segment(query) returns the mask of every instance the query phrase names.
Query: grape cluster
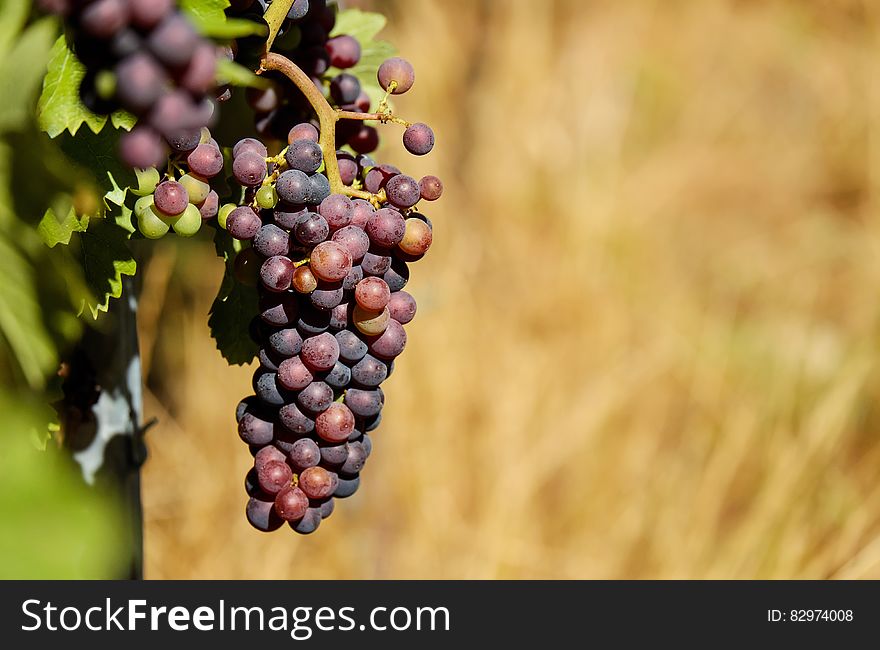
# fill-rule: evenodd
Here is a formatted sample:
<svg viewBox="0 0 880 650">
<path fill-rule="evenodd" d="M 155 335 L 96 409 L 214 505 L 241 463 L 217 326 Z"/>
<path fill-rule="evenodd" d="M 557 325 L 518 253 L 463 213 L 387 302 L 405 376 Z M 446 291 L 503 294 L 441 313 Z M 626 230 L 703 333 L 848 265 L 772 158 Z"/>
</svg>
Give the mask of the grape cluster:
<svg viewBox="0 0 880 650">
<path fill-rule="evenodd" d="M 188 19 L 177 10 L 175 0 L 40 0 L 45 9 L 63 15 L 69 28 L 73 50 L 88 70 L 80 85 L 80 94 L 87 107 L 103 115 L 122 107 L 138 117 L 138 125 L 120 140 L 120 156 L 131 167 L 142 168 L 161 166 L 170 149 L 178 153 L 189 152 L 199 144 L 202 128 L 208 125 L 215 109 L 207 96 L 214 86 L 218 53 L 214 44 L 200 37 Z"/>
<path fill-rule="evenodd" d="M 404 290 L 409 278 L 409 264 L 423 257 L 433 241 L 432 222 L 414 209 L 420 199 L 435 200 L 443 190 L 439 179 L 430 176 L 418 181 L 390 165 L 377 165 L 369 156 L 335 152 L 346 184 L 370 200 L 330 192 L 318 131 L 311 123 L 300 123 L 291 128 L 290 146 L 279 157 L 269 158 L 264 144 L 248 137 L 233 148 L 233 175 L 246 188 L 244 204 L 222 206 L 218 223 L 245 245 L 234 262 L 238 281 L 257 286 L 261 308 L 251 333 L 260 346 L 260 365 L 253 377 L 254 395 L 243 400 L 237 408 L 238 432 L 254 455 L 254 465 L 246 479 L 248 521 L 260 531 L 272 531 L 287 522 L 296 533 L 309 534 L 333 511 L 334 498 L 350 497 L 359 487 L 361 471 L 372 450 L 370 434 L 379 424 L 385 399 L 381 385 L 393 371 L 395 358 L 403 352 L 407 339 L 405 327 L 416 315 L 416 301 Z"/>
<path fill-rule="evenodd" d="M 224 157 L 217 142 L 212 137 L 206 126 L 201 130 L 199 140 L 195 146 L 176 161 L 174 167 L 181 172 L 179 177 L 170 170 L 163 180 L 155 166 L 138 171 L 138 188 L 131 190 L 140 197 L 135 203 L 133 211 L 141 234 L 150 239 L 159 239 L 173 229 L 176 234 L 186 237 L 193 236 L 200 230 L 202 223 L 218 216 L 220 202 L 218 193 L 210 186 L 210 181 L 224 170 Z"/>
</svg>

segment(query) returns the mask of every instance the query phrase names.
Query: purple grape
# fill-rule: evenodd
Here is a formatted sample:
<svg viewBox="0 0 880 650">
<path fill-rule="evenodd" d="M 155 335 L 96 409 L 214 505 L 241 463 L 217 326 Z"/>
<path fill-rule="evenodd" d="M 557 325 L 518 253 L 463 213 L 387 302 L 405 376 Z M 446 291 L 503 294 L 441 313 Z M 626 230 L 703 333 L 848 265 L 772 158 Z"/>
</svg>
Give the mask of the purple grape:
<svg viewBox="0 0 880 650">
<path fill-rule="evenodd" d="M 360 154 L 367 154 L 377 150 L 379 143 L 379 135 L 376 128 L 368 125 L 361 125 L 356 134 L 349 139 L 348 143 L 354 151 Z"/>
<path fill-rule="evenodd" d="M 310 534 L 316 531 L 320 525 L 322 518 L 321 509 L 311 507 L 310 506 L 301 520 L 288 522 L 288 525 L 297 533 L 305 535 Z"/>
<path fill-rule="evenodd" d="M 368 354 L 351 368 L 351 374 L 352 380 L 361 386 L 371 388 L 378 387 L 387 377 L 387 365 L 382 361 Z"/>
<path fill-rule="evenodd" d="M 148 126 L 136 126 L 131 132 L 125 133 L 120 137 L 120 157 L 126 165 L 136 168 L 160 167 L 167 154 L 167 150 L 160 135 Z"/>
<path fill-rule="evenodd" d="M 403 137 L 403 142 L 406 150 L 415 155 L 425 155 L 430 152 L 433 148 L 435 141 L 434 133 L 430 127 L 423 123 L 416 123 L 406 128 Z"/>
<path fill-rule="evenodd" d="M 382 208 L 375 213 L 367 223 L 365 230 L 371 241 L 382 248 L 393 248 L 402 241 L 405 231 L 405 221 L 402 215 L 396 210 L 388 208 Z M 365 267 L 365 272 L 369 272 Z"/>
<path fill-rule="evenodd" d="M 417 304 L 414 298 L 408 293 L 401 290 L 392 293 L 388 306 L 392 318 L 402 325 L 405 325 L 412 321 L 416 314 L 417 308 Z"/>
<path fill-rule="evenodd" d="M 337 362 L 332 369 L 328 372 L 324 378 L 324 381 L 334 389 L 341 390 L 345 389 L 349 384 L 351 380 L 351 371 L 347 366 L 340 362 Z"/>
<path fill-rule="evenodd" d="M 338 484 L 333 496 L 337 498 L 346 498 L 351 496 L 356 492 L 359 487 L 360 481 L 360 477 L 356 476 L 352 478 L 347 478 L 339 477 Z"/>
<path fill-rule="evenodd" d="M 293 234 L 298 241 L 305 246 L 315 246 L 325 241 L 329 234 L 329 226 L 324 218 L 317 213 L 307 212 L 299 219 L 293 230 Z"/>
<path fill-rule="evenodd" d="M 299 140 L 309 140 L 317 143 L 319 140 L 319 132 L 312 124 L 306 123 L 300 123 L 291 128 L 288 135 L 288 144 L 292 145 L 295 142 Z"/>
<path fill-rule="evenodd" d="M 274 292 L 282 292 L 287 291 L 290 287 L 292 278 L 295 268 L 294 263 L 288 258 L 282 255 L 276 255 L 265 260 L 260 270 L 260 278 L 263 286 L 267 289 Z"/>
<path fill-rule="evenodd" d="M 233 165 L 233 174 L 238 182 L 246 186 L 255 187 L 261 184 L 267 175 L 267 167 L 265 158 L 252 151 L 244 151 L 234 158 Z"/>
<path fill-rule="evenodd" d="M 350 225 L 362 229 L 364 229 L 369 219 L 375 212 L 375 210 L 369 202 L 362 199 L 356 199 L 352 201 L 352 219 Z"/>
<path fill-rule="evenodd" d="M 361 91 L 360 83 L 356 77 L 347 73 L 342 73 L 332 79 L 330 85 L 330 93 L 333 100 L 336 104 L 350 104 L 356 101 Z"/>
<path fill-rule="evenodd" d="M 391 266 L 392 260 L 390 256 L 385 255 L 378 251 L 371 250 L 365 254 L 361 262 L 361 267 L 365 275 L 380 277 L 384 276 Z"/>
<path fill-rule="evenodd" d="M 203 203 L 199 207 L 200 214 L 203 220 L 208 220 L 217 217 L 219 209 L 219 196 L 216 191 L 211 190 Z"/>
<path fill-rule="evenodd" d="M 342 35 L 329 39 L 325 44 L 325 49 L 329 57 L 331 65 L 341 69 L 345 69 L 353 67 L 359 62 L 361 55 L 361 46 L 357 39 L 347 35 Z"/>
<path fill-rule="evenodd" d="M 356 417 L 368 417 L 376 415 L 381 411 L 382 405 L 381 395 L 378 390 L 365 390 L 353 388 L 349 388 L 345 394 L 344 403 L 352 412 Z"/>
<path fill-rule="evenodd" d="M 260 228 L 253 241 L 253 246 L 256 251 L 265 257 L 269 257 L 287 255 L 290 250 L 289 233 L 273 224 L 266 224 Z"/>
<path fill-rule="evenodd" d="M 236 143 L 232 152 L 233 158 L 237 157 L 241 154 L 248 152 L 254 153 L 263 158 L 268 157 L 268 151 L 265 145 L 253 138 L 245 138 Z"/>
<path fill-rule="evenodd" d="M 130 11 L 130 16 L 132 24 L 145 31 L 152 29 L 170 13 L 174 6 L 174 0 L 128 0 Z"/>
<path fill-rule="evenodd" d="M 314 376 L 307 366 L 304 364 L 299 356 L 295 356 L 283 361 L 278 368 L 278 377 L 279 381 L 285 389 L 293 391 L 301 390 L 305 388 L 314 381 Z"/>
<path fill-rule="evenodd" d="M 314 430 L 314 420 L 303 413 L 296 404 L 290 403 L 283 406 L 279 411 L 279 419 L 283 426 L 294 434 L 302 435 L 306 435 L 310 433 Z"/>
<path fill-rule="evenodd" d="M 364 277 L 364 273 L 363 268 L 359 265 L 353 265 L 343 282 L 343 291 L 352 291 Z"/>
<path fill-rule="evenodd" d="M 384 164 L 372 167 L 367 173 L 364 180 L 365 189 L 369 192 L 375 194 L 385 187 L 388 181 L 401 173 L 399 169 L 391 165 Z"/>
<path fill-rule="evenodd" d="M 249 206 L 240 206 L 234 210 L 228 215 L 226 223 L 227 229 L 234 238 L 245 241 L 253 239 L 258 233 L 262 226 L 262 221 L 259 215 Z"/>
<path fill-rule="evenodd" d="M 153 57 L 145 52 L 138 52 L 120 61 L 115 70 L 116 80 L 116 96 L 119 102 L 128 110 L 136 114 L 142 114 L 148 111 L 164 93 L 167 78 L 163 70 Z"/>
<path fill-rule="evenodd" d="M 256 415 L 249 409 L 242 417 L 238 424 L 239 437 L 248 444 L 264 445 L 272 442 L 274 427 L 272 422 L 261 418 Z"/>
<path fill-rule="evenodd" d="M 401 174 L 390 179 L 387 183 L 385 188 L 388 201 L 394 206 L 401 209 L 406 209 L 415 205 L 421 197 L 421 191 L 418 183 L 414 178 Z"/>
<path fill-rule="evenodd" d="M 309 200 L 310 204 L 319 204 L 330 195 L 330 187 L 329 180 L 322 174 L 314 174 L 310 179 L 311 188 Z"/>
<path fill-rule="evenodd" d="M 272 406 L 282 406 L 285 402 L 285 396 L 279 386 L 276 373 L 266 371 L 262 369 L 257 369 L 254 376 L 253 383 L 254 392 L 261 401 L 266 404 Z"/>
<path fill-rule="evenodd" d="M 259 486 L 266 494 L 275 495 L 285 488 L 290 486 L 293 476 L 292 470 L 286 462 L 274 461 L 269 461 L 257 469 L 257 475 Z"/>
<path fill-rule="evenodd" d="M 307 139 L 302 139 L 294 142 L 288 149 L 285 155 L 285 159 L 290 167 L 308 174 L 312 174 L 318 170 L 323 162 L 323 158 L 322 151 L 318 143 Z"/>
<path fill-rule="evenodd" d="M 441 197 L 443 190 L 443 185 L 441 180 L 437 176 L 429 175 L 421 178 L 419 183 L 421 198 L 428 201 L 433 201 L 437 200 Z"/>
<path fill-rule="evenodd" d="M 317 443 L 313 440 L 309 438 L 302 438 L 294 443 L 289 455 L 289 458 L 294 467 L 300 471 L 317 465 L 321 460 L 322 456 L 321 451 Z"/>
<path fill-rule="evenodd" d="M 259 449 L 254 456 L 254 469 L 258 470 L 269 462 L 286 462 L 287 456 L 279 449 L 271 445 L 267 445 Z"/>
<path fill-rule="evenodd" d="M 367 344 L 351 331 L 344 330 L 339 332 L 335 335 L 339 349 L 339 356 L 341 360 L 347 363 L 355 363 L 364 358 L 368 351 Z"/>
<path fill-rule="evenodd" d="M 276 190 L 280 199 L 286 203 L 291 204 L 302 204 L 311 203 L 312 189 L 312 185 L 308 176 L 304 172 L 293 169 L 284 172 L 279 176 L 276 182 Z"/>
<path fill-rule="evenodd" d="M 299 406 L 303 408 L 307 412 L 316 413 L 320 413 L 327 409 L 333 402 L 333 390 L 329 385 L 322 381 L 315 381 L 310 384 L 298 394 L 296 399 Z"/>
<path fill-rule="evenodd" d="M 352 202 L 348 197 L 341 194 L 333 194 L 324 199 L 320 204 L 317 210 L 326 220 L 332 232 L 348 226 L 351 221 L 353 209 Z"/>
<path fill-rule="evenodd" d="M 263 322 L 276 327 L 284 327 L 292 324 L 297 321 L 298 315 L 298 303 L 295 295 L 288 293 L 283 294 L 269 294 L 262 296 L 260 302 L 261 318 Z"/>
<path fill-rule="evenodd" d="M 347 458 L 340 469 L 340 473 L 346 475 L 357 475 L 363 468 L 367 459 L 367 453 L 362 444 L 357 442 L 347 443 Z"/>
<path fill-rule="evenodd" d="M 390 267 L 382 276 L 392 293 L 402 290 L 406 285 L 410 276 L 408 265 L 403 261 L 393 256 Z"/>
<path fill-rule="evenodd" d="M 154 205 L 164 216 L 171 217 L 183 213 L 187 206 L 189 201 L 189 197 L 187 191 L 184 186 L 177 182 L 169 180 L 161 183 L 156 188 L 154 194 Z"/>
<path fill-rule="evenodd" d="M 388 323 L 386 330 L 379 336 L 370 342 L 369 347 L 370 353 L 379 358 L 389 360 L 394 358 L 400 355 L 405 347 L 407 340 L 407 336 L 402 325 L 397 321 L 392 319 Z"/>
<path fill-rule="evenodd" d="M 270 532 L 278 529 L 284 522 L 276 513 L 274 500 L 268 500 L 257 497 L 251 497 L 248 502 L 246 508 L 246 517 L 249 523 L 256 529 L 262 532 Z"/>
<path fill-rule="evenodd" d="M 358 171 L 357 163 L 352 160 L 344 158 L 338 160 L 339 171 L 341 179 L 344 185 L 351 186 L 357 177 Z"/>
<path fill-rule="evenodd" d="M 381 87 L 387 91 L 392 82 L 396 82 L 396 86 L 391 94 L 402 94 L 408 91 L 414 83 L 415 79 L 415 72 L 413 66 L 407 61 L 398 57 L 394 57 L 388 59 L 381 64 L 377 73 L 377 78 Z"/>
<path fill-rule="evenodd" d="M 326 371 L 331 369 L 339 358 L 339 345 L 334 336 L 328 333 L 323 333 L 316 336 L 306 338 L 303 342 L 302 348 L 300 356 L 304 364 L 314 371 Z"/>
<path fill-rule="evenodd" d="M 287 328 L 275 332 L 269 336 L 269 343 L 272 350 L 281 357 L 288 358 L 298 355 L 302 347 L 302 337 L 296 329 L 291 328 Z"/>
<path fill-rule="evenodd" d="M 79 24 L 85 33 L 99 39 L 108 39 L 127 25 L 129 18 L 129 9 L 126 0 L 96 0 L 83 9 L 79 17 Z"/>
<path fill-rule="evenodd" d="M 187 161 L 190 171 L 204 178 L 208 179 L 218 175 L 223 170 L 224 164 L 223 156 L 218 147 L 208 143 L 199 145 L 187 156 Z"/>
<path fill-rule="evenodd" d="M 284 203 L 279 203 L 276 207 L 273 214 L 273 218 L 276 224 L 281 227 L 290 230 L 294 229 L 299 219 L 304 217 L 309 210 L 301 205 L 294 206 Z"/>
<path fill-rule="evenodd" d="M 148 46 L 153 54 L 165 64 L 173 68 L 180 68 L 184 66 L 191 60 L 200 41 L 198 36 L 190 22 L 181 14 L 174 12 L 168 15 L 162 22 L 153 29 L 147 40 Z"/>
<path fill-rule="evenodd" d="M 343 302 L 344 296 L 343 282 L 328 283 L 321 280 L 316 288 L 309 295 L 309 299 L 311 303 L 315 308 L 325 310 L 331 310 Z"/>
<path fill-rule="evenodd" d="M 332 237 L 332 241 L 339 243 L 347 249 L 351 256 L 354 264 L 360 262 L 368 251 L 370 246 L 370 239 L 366 232 L 362 229 L 355 226 L 346 226 L 336 231 Z"/>
<path fill-rule="evenodd" d="M 206 94 L 214 87 L 216 82 L 217 54 L 215 46 L 207 41 L 199 45 L 185 69 L 178 79 L 179 85 L 196 95 Z"/>
<path fill-rule="evenodd" d="M 277 494 L 274 504 L 275 511 L 282 520 L 289 522 L 297 521 L 303 518 L 309 508 L 309 501 L 304 492 L 297 487 L 286 487 Z"/>
</svg>

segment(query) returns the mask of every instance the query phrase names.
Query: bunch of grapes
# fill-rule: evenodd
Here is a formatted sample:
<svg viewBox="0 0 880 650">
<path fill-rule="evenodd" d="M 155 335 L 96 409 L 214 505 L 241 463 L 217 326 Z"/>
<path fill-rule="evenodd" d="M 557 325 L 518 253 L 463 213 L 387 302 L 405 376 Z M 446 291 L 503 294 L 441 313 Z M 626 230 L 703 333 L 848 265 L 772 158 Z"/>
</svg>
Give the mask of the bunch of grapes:
<svg viewBox="0 0 880 650">
<path fill-rule="evenodd" d="M 219 194 L 210 186 L 210 181 L 224 170 L 224 157 L 217 142 L 211 136 L 209 129 L 203 127 L 197 144 L 191 150 L 182 152 L 163 180 L 155 166 L 138 171 L 139 188 L 131 190 L 141 197 L 134 204 L 134 212 L 138 225 L 138 230 L 148 239 L 159 239 L 173 229 L 176 234 L 186 237 L 193 236 L 200 230 L 202 223 L 218 216 L 219 208 Z M 174 174 L 175 169 L 180 172 L 179 177 Z"/>
<path fill-rule="evenodd" d="M 168 154 L 168 148 L 179 153 L 192 151 L 199 143 L 202 129 L 212 120 L 214 109 L 208 95 L 214 87 L 218 52 L 213 43 L 200 37 L 188 19 L 177 10 L 175 0 L 40 0 L 44 9 L 65 16 L 74 52 L 88 70 L 79 88 L 84 104 L 94 111 L 105 115 L 121 107 L 139 117 L 138 126 L 121 138 L 120 151 L 123 161 L 132 167 L 145 168 L 161 166 Z"/>
<path fill-rule="evenodd" d="M 438 199 L 443 187 L 434 176 L 418 181 L 389 165 L 378 165 L 367 156 L 336 152 L 345 184 L 370 200 L 331 192 L 317 130 L 311 123 L 300 123 L 291 128 L 290 145 L 283 154 L 271 159 L 263 143 L 249 138 L 238 142 L 233 151 L 233 176 L 246 188 L 244 205 L 225 205 L 220 211 L 220 226 L 246 245 L 234 262 L 238 280 L 258 286 L 261 312 L 252 325 L 252 335 L 260 346 L 260 365 L 253 377 L 254 395 L 243 400 L 237 408 L 238 433 L 254 454 L 254 465 L 246 479 L 248 521 L 258 530 L 271 531 L 286 523 L 297 533 L 310 534 L 333 510 L 334 498 L 350 497 L 359 487 L 361 471 L 372 450 L 370 434 L 379 424 L 385 397 L 380 385 L 394 370 L 394 361 L 407 344 L 406 326 L 416 315 L 416 301 L 404 289 L 409 277 L 409 264 L 423 257 L 433 241 L 431 220 L 414 209 L 421 199 Z M 412 66 L 396 58 L 380 67 L 380 81 L 385 73 L 395 78 Z"/>
</svg>

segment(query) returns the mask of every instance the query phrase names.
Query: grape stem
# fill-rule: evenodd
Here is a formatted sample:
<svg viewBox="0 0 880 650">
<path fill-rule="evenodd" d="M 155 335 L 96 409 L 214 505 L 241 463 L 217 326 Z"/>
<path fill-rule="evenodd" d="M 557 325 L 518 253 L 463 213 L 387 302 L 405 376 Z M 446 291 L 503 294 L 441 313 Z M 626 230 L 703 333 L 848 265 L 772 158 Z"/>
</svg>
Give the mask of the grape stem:
<svg viewBox="0 0 880 650">
<path fill-rule="evenodd" d="M 378 121 L 382 123 L 387 123 L 392 122 L 407 127 L 412 126 L 409 122 L 393 115 L 392 111 L 387 111 L 371 113 L 363 113 L 351 111 L 336 110 L 337 120 Z"/>
<path fill-rule="evenodd" d="M 270 51 L 273 44 L 295 0 L 275 0 L 268 8 L 264 14 L 264 19 L 269 27 L 269 33 L 266 42 L 266 52 Z"/>
</svg>

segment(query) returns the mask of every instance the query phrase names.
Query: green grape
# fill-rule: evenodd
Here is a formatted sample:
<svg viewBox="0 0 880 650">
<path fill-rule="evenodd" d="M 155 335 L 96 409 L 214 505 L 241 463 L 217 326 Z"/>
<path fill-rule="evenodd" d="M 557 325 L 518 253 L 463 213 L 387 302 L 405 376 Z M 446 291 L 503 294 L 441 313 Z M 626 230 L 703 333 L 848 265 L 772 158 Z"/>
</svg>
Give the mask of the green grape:
<svg viewBox="0 0 880 650">
<path fill-rule="evenodd" d="M 138 229 L 147 239 L 157 239 L 163 237 L 169 230 L 169 224 L 158 217 L 152 208 L 153 204 L 153 196 L 149 195 L 141 198 L 135 203 L 134 210 L 138 224 Z"/>
<path fill-rule="evenodd" d="M 200 211 L 196 206 L 190 203 L 182 215 L 172 222 L 172 226 L 174 230 L 179 236 L 188 237 L 195 235 L 200 229 L 202 222 Z"/>
<path fill-rule="evenodd" d="M 275 207 L 278 201 L 277 193 L 273 185 L 264 185 L 256 192 L 256 200 L 259 207 L 266 209 L 271 209 Z"/>
<path fill-rule="evenodd" d="M 186 174 L 177 181 L 187 190 L 190 204 L 200 204 L 205 201 L 211 190 L 210 186 L 208 183 L 192 174 Z"/>
<path fill-rule="evenodd" d="M 200 139 L 199 144 L 205 144 L 209 143 L 212 139 L 212 135 L 210 130 L 206 127 L 202 127 L 200 134 Z"/>
<path fill-rule="evenodd" d="M 151 167 L 146 169 L 135 169 L 138 184 L 138 188 L 130 190 L 137 196 L 145 197 L 152 194 L 160 181 L 160 174 L 156 168 Z"/>
<path fill-rule="evenodd" d="M 226 222 L 228 217 L 238 206 L 232 203 L 227 203 L 222 206 L 219 210 L 218 215 L 218 225 L 225 230 L 227 225 Z"/>
</svg>

